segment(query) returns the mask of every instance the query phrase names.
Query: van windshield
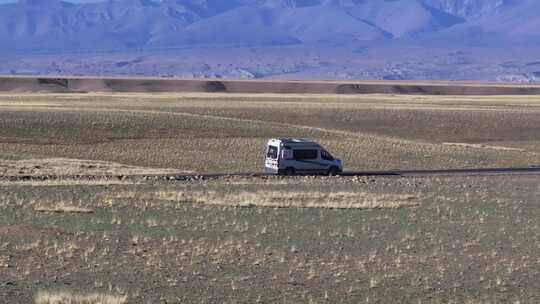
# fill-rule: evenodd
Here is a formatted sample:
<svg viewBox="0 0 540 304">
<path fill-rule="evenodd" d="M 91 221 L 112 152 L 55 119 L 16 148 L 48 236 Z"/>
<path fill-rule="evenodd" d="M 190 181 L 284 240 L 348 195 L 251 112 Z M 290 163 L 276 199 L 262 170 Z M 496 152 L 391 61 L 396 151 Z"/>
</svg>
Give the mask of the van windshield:
<svg viewBox="0 0 540 304">
<path fill-rule="evenodd" d="M 268 147 L 267 158 L 276 159 L 278 158 L 278 147 L 272 146 L 270 146 Z"/>
<path fill-rule="evenodd" d="M 325 160 L 332 161 L 334 161 L 334 157 L 328 152 L 325 150 L 321 150 L 321 158 Z"/>
</svg>

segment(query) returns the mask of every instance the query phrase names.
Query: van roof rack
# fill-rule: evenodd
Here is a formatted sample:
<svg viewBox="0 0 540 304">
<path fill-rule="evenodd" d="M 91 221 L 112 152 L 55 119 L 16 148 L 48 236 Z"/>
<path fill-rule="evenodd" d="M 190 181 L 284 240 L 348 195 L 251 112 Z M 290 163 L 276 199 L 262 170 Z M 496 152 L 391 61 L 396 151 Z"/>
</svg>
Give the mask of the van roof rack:
<svg viewBox="0 0 540 304">
<path fill-rule="evenodd" d="M 313 143 L 314 141 L 310 139 L 304 138 L 280 138 L 279 140 L 283 142 L 296 143 Z"/>
</svg>

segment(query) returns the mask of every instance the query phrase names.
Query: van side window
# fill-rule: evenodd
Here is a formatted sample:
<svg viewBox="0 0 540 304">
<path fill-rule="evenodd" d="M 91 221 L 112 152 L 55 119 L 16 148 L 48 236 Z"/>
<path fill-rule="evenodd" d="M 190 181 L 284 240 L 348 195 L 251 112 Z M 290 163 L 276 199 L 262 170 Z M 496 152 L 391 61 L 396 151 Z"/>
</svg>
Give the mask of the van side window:
<svg viewBox="0 0 540 304">
<path fill-rule="evenodd" d="M 321 150 L 321 158 L 328 161 L 334 161 L 334 157 L 328 152 L 324 150 Z"/>
<path fill-rule="evenodd" d="M 267 158 L 277 159 L 278 157 L 278 148 L 274 146 L 270 146 L 268 147 Z"/>
<path fill-rule="evenodd" d="M 282 149 L 282 159 L 287 160 L 293 159 L 293 152 L 290 148 L 284 147 L 286 148 Z"/>
<path fill-rule="evenodd" d="M 312 149 L 299 149 L 297 150 L 293 150 L 293 156 L 295 160 L 302 160 L 317 159 L 318 154 L 318 150 Z"/>
</svg>

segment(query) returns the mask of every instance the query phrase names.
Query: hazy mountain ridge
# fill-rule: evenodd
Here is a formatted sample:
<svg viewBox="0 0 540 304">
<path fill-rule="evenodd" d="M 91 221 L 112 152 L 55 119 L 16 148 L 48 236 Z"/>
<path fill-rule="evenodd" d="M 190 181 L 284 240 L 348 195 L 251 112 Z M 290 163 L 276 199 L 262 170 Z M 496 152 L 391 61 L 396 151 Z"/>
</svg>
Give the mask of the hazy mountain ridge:
<svg viewBox="0 0 540 304">
<path fill-rule="evenodd" d="M 517 81 L 522 82 L 540 81 L 540 56 L 536 56 L 540 47 L 540 16 L 540 1 L 534 0 L 227 0 L 113 0 L 97 3 L 73 4 L 57 0 L 23 0 L 18 3 L 0 5 L 0 50 L 4 55 L 0 60 L 0 74 L 63 74 L 171 76 L 217 78 L 223 77 L 246 78 L 266 77 L 312 79 L 411 79 Z"/>
<path fill-rule="evenodd" d="M 183 47 L 193 45 L 252 45 L 256 46 L 313 43 L 354 43 L 358 41 L 376 41 L 415 37 L 442 32 L 458 25 L 471 23 L 478 29 L 486 28 L 491 32 L 499 32 L 490 18 L 526 6 L 526 1 L 496 0 L 235 0 L 228 1 L 210 0 L 120 0 L 87 4 L 74 4 L 56 0 L 22 0 L 18 3 L 0 5 L 0 39 L 5 44 L 1 51 L 72 50 L 99 50 L 166 47 Z M 522 16 L 509 15 L 506 24 L 513 27 L 512 33 L 518 35 L 531 33 L 518 30 L 521 25 L 529 22 L 531 27 L 537 24 L 540 18 L 532 14 L 527 14 L 528 20 L 523 20 Z"/>
<path fill-rule="evenodd" d="M 507 1 L 506 1 L 499 7 L 497 12 L 490 15 L 477 18 L 464 23 L 458 24 L 443 31 L 432 33 L 415 42 L 422 45 L 444 45 L 451 41 L 454 44 L 488 48 L 495 47 L 509 48 L 510 47 L 523 47 L 536 46 L 540 45 L 540 14 L 540 1 L 535 0 Z"/>
<path fill-rule="evenodd" d="M 468 20 L 480 18 L 486 16 L 491 16 L 503 10 L 507 7 L 517 3 L 520 0 L 423 0 L 424 3 L 428 5 L 446 12 L 453 15 L 461 17 Z"/>
</svg>

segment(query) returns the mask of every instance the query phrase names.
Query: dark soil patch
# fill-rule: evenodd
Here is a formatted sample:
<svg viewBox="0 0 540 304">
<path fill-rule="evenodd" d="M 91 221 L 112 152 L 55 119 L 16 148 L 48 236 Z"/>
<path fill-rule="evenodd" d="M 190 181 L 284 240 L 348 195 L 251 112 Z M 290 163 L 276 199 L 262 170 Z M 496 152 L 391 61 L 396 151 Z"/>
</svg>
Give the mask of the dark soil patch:
<svg viewBox="0 0 540 304">
<path fill-rule="evenodd" d="M 41 228 L 37 228 L 29 226 L 23 225 L 5 225 L 0 227 L 0 236 L 46 236 L 65 235 L 69 233 L 59 229 Z"/>
</svg>

